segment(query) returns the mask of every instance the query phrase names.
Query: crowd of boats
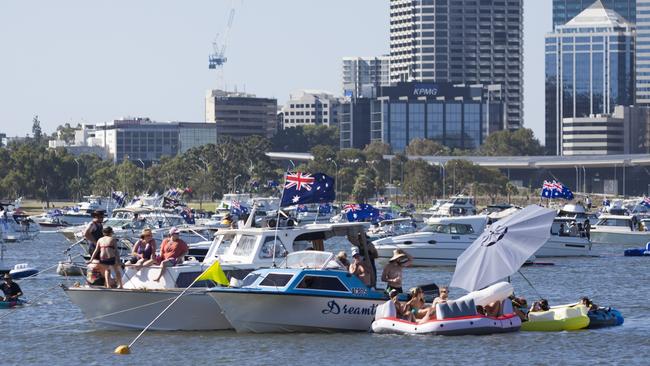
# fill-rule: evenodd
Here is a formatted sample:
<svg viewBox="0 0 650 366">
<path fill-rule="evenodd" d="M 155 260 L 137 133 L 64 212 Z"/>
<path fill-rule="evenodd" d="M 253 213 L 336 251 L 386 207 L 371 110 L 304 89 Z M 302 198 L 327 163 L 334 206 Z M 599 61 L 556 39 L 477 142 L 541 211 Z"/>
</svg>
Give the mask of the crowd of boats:
<svg viewBox="0 0 650 366">
<path fill-rule="evenodd" d="M 368 330 L 384 332 L 451 334 L 478 334 L 510 331 L 576 329 L 598 324 L 616 325 L 623 322 L 619 312 L 594 312 L 580 304 L 552 307 L 521 320 L 511 303 L 515 292 L 508 282 L 470 291 L 466 296 L 434 306 L 436 316 L 424 325 L 396 317 L 388 293 L 377 284 L 376 267 L 390 260 L 396 251 L 408 253 L 412 266 L 453 266 L 478 242 L 532 207 L 522 208 L 510 205 L 493 205 L 478 213 L 472 197 L 456 196 L 445 202 L 438 202 L 423 212 L 397 208 L 388 202 L 375 204 L 383 219 L 372 222 L 346 222 L 345 207 L 310 205 L 281 209 L 275 197 L 254 197 L 248 194 L 227 194 L 211 214 L 191 210 L 179 200 L 170 203 L 158 196 L 143 196 L 124 207 L 111 207 L 109 199 L 91 196 L 75 209 L 27 217 L 17 206 L 12 212 L 9 204 L 3 207 L 4 220 L 14 222 L 20 230 L 25 219 L 40 227 L 38 231 L 62 235 L 71 243 L 57 270 L 63 276 L 88 275 L 87 266 L 91 254 L 84 233 L 93 212 L 104 210 L 107 214 L 103 226 L 110 226 L 119 242 L 119 255 L 125 261 L 132 255 L 133 246 L 144 229 L 149 229 L 160 243 L 172 227 L 190 247 L 182 264 L 167 268 L 159 281 L 160 266 L 123 266 L 123 288 L 109 288 L 91 285 L 82 280 L 73 286 L 63 286 L 65 293 L 82 311 L 89 321 L 108 327 L 143 329 L 174 300 L 173 315 L 160 317 L 150 328 L 161 330 L 207 330 L 234 329 L 241 332 Z M 650 218 L 646 218 L 647 211 L 629 202 L 617 201 L 598 212 L 591 212 L 580 204 L 568 204 L 556 210 L 545 209 L 544 237 L 520 265 L 548 257 L 581 257 L 598 255 L 593 245 L 613 243 L 629 246 L 643 245 L 650 240 Z M 368 267 L 376 270 L 370 287 L 354 276 L 327 245 L 345 242 L 360 252 Z M 194 280 L 217 262 L 229 280 L 229 286 L 217 286 L 210 280 Z M 496 301 L 501 304 L 499 313 L 489 316 L 476 310 Z M 437 295 L 435 284 L 429 297 Z M 406 300 L 405 295 L 399 295 L 396 299 Z"/>
</svg>

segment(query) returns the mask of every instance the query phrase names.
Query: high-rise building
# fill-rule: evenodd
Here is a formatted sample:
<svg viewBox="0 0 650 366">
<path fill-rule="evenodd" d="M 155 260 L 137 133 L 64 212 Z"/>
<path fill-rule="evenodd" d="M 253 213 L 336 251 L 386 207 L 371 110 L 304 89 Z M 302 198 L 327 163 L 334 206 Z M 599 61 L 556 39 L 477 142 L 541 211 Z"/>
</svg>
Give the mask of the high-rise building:
<svg viewBox="0 0 650 366">
<path fill-rule="evenodd" d="M 270 138 L 277 132 L 277 100 L 270 98 L 259 98 L 252 94 L 219 90 L 209 90 L 206 96 L 205 103 L 206 110 L 205 119 L 206 123 L 216 123 L 219 137 L 229 137 L 237 139 L 252 135 L 258 135 Z"/>
<path fill-rule="evenodd" d="M 634 62 L 635 39 L 634 26 L 613 10 L 606 8 L 598 1 L 567 23 L 556 27 L 555 31 L 546 35 L 546 149 L 549 154 L 562 155 L 562 141 L 563 137 L 562 122 L 563 118 L 579 118 L 593 115 L 612 114 L 616 105 L 628 106 L 634 104 Z"/>
<path fill-rule="evenodd" d="M 390 83 L 390 56 L 386 55 L 377 57 L 344 57 L 342 63 L 342 83 L 343 95 L 350 97 L 360 98 L 362 97 L 369 98 L 374 97 L 381 86 L 388 86 Z"/>
<path fill-rule="evenodd" d="M 340 99 L 326 92 L 313 90 L 303 90 L 292 94 L 281 111 L 282 115 L 282 129 L 293 127 L 308 125 L 315 125 L 338 126 L 339 118 Z"/>
<path fill-rule="evenodd" d="M 489 134 L 503 129 L 504 121 L 504 105 L 501 100 L 501 85 L 484 86 L 480 85 L 455 85 L 448 83 L 430 83 L 406 82 L 382 88 L 377 98 L 365 98 L 353 99 L 343 105 L 340 128 L 341 134 L 341 147 L 363 148 L 367 143 L 377 141 L 390 144 L 394 151 L 403 151 L 411 140 L 418 138 L 431 139 L 449 147 L 464 149 L 477 149 Z"/>
<path fill-rule="evenodd" d="M 636 3 L 636 70 L 635 74 L 636 78 L 636 105 L 641 106 L 650 107 L 650 0 L 637 0 Z"/>
<path fill-rule="evenodd" d="M 515 129 L 521 127 L 523 119 L 523 0 L 390 0 L 390 75 L 392 83 L 401 81 L 444 82 L 491 85 L 499 83 L 503 86 L 506 108 L 507 129 Z"/>
<path fill-rule="evenodd" d="M 553 28 L 559 25 L 564 25 L 584 10 L 593 4 L 595 0 L 553 0 Z M 606 8 L 614 10 L 629 22 L 631 23 L 635 23 L 637 14 L 636 9 L 637 3 L 645 1 L 641 0 L 602 0 L 603 4 Z"/>
</svg>

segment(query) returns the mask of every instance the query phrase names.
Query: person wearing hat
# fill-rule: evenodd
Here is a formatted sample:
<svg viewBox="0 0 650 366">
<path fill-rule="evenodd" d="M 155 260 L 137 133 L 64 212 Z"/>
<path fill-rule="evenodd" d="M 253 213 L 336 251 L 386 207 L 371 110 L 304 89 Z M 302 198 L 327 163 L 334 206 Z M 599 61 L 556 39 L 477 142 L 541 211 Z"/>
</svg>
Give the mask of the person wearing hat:
<svg viewBox="0 0 650 366">
<path fill-rule="evenodd" d="M 3 279 L 4 277 L 4 283 L 0 287 L 4 294 L 4 298 L 3 301 L 16 301 L 20 299 L 18 298 L 24 294 L 21 289 L 17 283 L 13 282 L 12 277 L 9 273 L 5 273 Z"/>
<path fill-rule="evenodd" d="M 153 237 L 151 229 L 147 228 L 142 231 L 140 238 L 133 247 L 132 256 L 130 262 L 135 265 L 140 267 L 143 266 L 149 266 L 156 262 L 155 251 L 156 253 L 156 242 Z"/>
<path fill-rule="evenodd" d="M 390 259 L 388 264 L 384 268 L 382 273 L 381 280 L 387 283 L 387 287 L 386 291 L 389 292 L 394 289 L 399 293 L 403 293 L 402 283 L 403 277 L 403 267 L 408 266 L 412 263 L 412 258 L 401 249 L 397 249 L 393 251 L 393 255 Z"/>
<path fill-rule="evenodd" d="M 84 233 L 84 237 L 88 243 L 88 253 L 90 254 L 94 253 L 98 241 L 103 235 L 103 231 L 104 211 L 100 210 L 96 210 L 91 214 L 92 220 L 86 229 Z M 91 258 L 92 260 L 97 258 Z"/>
<path fill-rule="evenodd" d="M 169 231 L 169 237 L 164 239 L 161 245 L 160 256 L 158 257 L 158 261 L 161 266 L 161 270 L 159 276 L 154 280 L 158 282 L 163 275 L 166 268 L 182 263 L 184 257 L 189 251 L 189 246 L 179 237 L 180 231 L 176 227 L 172 227 Z"/>
<path fill-rule="evenodd" d="M 94 257 L 99 259 L 99 264 L 103 270 L 106 288 L 111 288 L 111 269 L 113 270 L 118 288 L 122 288 L 121 267 L 121 263 L 119 259 L 119 254 L 117 246 L 117 239 L 113 237 L 113 230 L 109 225 L 103 229 L 103 237 L 98 240 L 96 247 L 91 256 L 91 263 Z"/>
<path fill-rule="evenodd" d="M 336 257 L 342 265 L 346 267 L 344 268 L 349 268 L 350 264 L 349 260 L 347 258 L 347 253 L 344 251 L 340 251 L 337 255 Z"/>
<path fill-rule="evenodd" d="M 366 286 L 371 286 L 371 274 L 369 270 L 363 262 L 358 247 L 353 247 L 352 250 L 353 261 L 349 267 L 349 273 L 356 275 Z"/>
</svg>

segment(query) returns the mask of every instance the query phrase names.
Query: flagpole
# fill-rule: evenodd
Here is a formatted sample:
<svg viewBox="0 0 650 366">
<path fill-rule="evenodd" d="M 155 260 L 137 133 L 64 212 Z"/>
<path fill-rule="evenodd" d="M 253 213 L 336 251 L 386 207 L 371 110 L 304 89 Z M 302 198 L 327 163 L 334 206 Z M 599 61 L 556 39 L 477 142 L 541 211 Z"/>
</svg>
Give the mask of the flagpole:
<svg viewBox="0 0 650 366">
<path fill-rule="evenodd" d="M 274 235 L 274 240 L 272 250 L 272 267 L 276 267 L 275 258 L 276 246 L 278 230 L 280 217 L 280 213 L 282 208 L 282 203 L 285 191 L 286 183 L 286 178 L 287 172 L 285 172 L 284 177 L 284 181 L 278 210 L 276 219 Z"/>
</svg>

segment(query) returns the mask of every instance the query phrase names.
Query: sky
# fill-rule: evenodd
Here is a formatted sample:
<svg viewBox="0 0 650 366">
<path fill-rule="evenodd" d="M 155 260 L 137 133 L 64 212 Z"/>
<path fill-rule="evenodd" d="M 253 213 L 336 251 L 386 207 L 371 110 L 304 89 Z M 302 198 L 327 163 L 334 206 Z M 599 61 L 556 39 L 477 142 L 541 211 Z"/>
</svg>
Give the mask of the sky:
<svg viewBox="0 0 650 366">
<path fill-rule="evenodd" d="M 157 121 L 181 121 L 202 122 L 204 118 L 204 98 L 207 90 L 220 86 L 286 101 L 291 93 L 303 89 L 319 89 L 341 94 L 341 58 L 345 56 L 372 56 L 389 53 L 389 15 L 388 0 L 194 0 L 115 0 L 109 1 L 67 0 L 9 0 L 0 2 L 0 132 L 12 137 L 31 133 L 32 119 L 37 114 L 44 132 L 52 133 L 58 125 L 103 122 L 124 117 L 148 117 Z M 524 126 L 532 128 L 539 139 L 544 140 L 544 34 L 551 30 L 551 0 L 524 0 Z M 224 33 L 232 1 L 235 5 L 236 12 L 228 43 L 222 81 L 207 65 L 215 35 Z"/>
</svg>

